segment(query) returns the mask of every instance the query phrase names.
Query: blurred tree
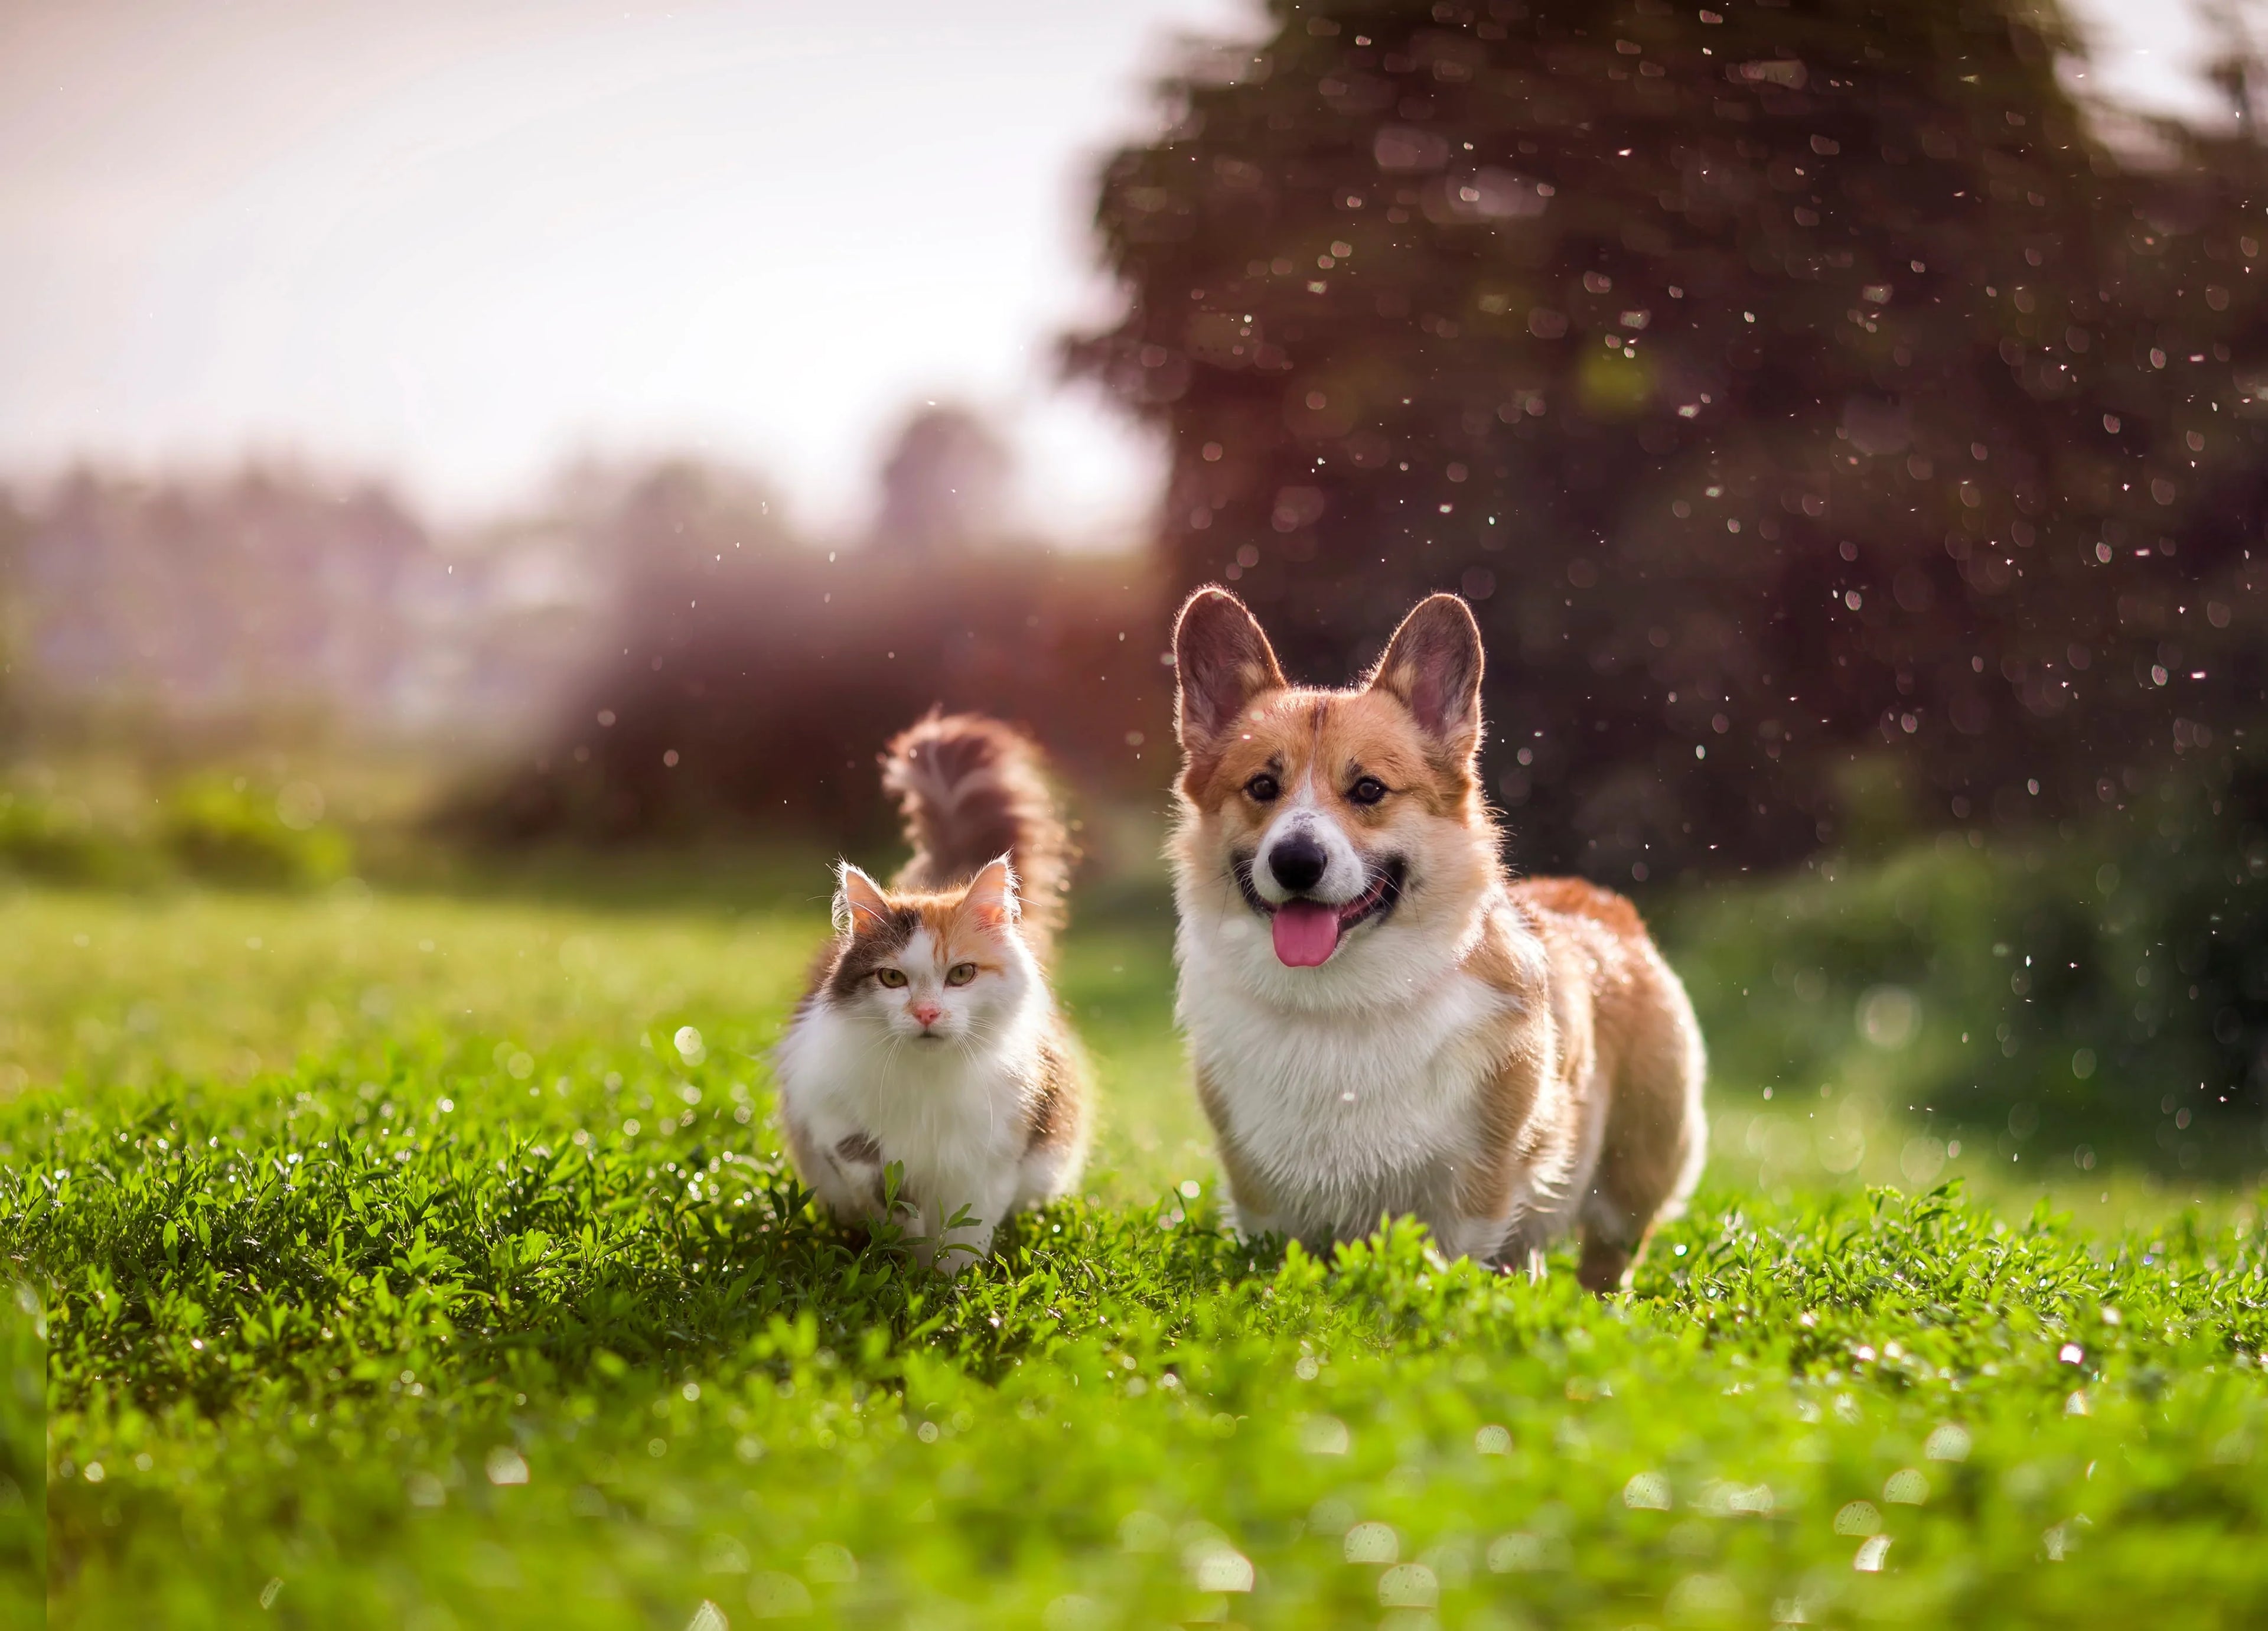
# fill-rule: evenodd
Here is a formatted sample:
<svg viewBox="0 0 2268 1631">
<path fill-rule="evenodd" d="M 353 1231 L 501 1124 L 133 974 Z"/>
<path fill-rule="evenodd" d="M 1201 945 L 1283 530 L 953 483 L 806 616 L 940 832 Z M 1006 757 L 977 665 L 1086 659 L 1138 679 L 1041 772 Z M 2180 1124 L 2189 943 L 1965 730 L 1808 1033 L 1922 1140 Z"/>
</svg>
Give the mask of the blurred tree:
<svg viewBox="0 0 2268 1631">
<path fill-rule="evenodd" d="M 1278 0 L 1263 44 L 1197 51 L 1165 85 L 1171 128 L 1108 164 L 1096 217 L 1127 305 L 1116 328 L 1071 343 L 1070 358 L 1171 435 L 1167 550 L 1181 586 L 1223 578 L 1250 599 L 1298 673 L 1333 680 L 1371 656 L 1412 597 L 1446 586 L 1472 599 L 1491 638 L 1491 779 L 1522 862 L 1642 879 L 1670 864 L 1757 865 L 1794 859 L 1860 816 L 1889 833 L 1931 823 L 2073 817 L 2174 779 L 2225 783 L 2233 739 L 2262 716 L 2268 301 L 2262 294 L 2261 155 L 2244 121 L 2224 140 L 2161 129 L 2162 164 L 2138 172 L 2102 143 L 2057 72 L 2074 45 L 2055 7 L 1996 0 L 1726 0 L 1713 9 L 1659 0 Z"/>
<path fill-rule="evenodd" d="M 613 843 L 756 830 L 805 830 L 848 847 L 894 842 L 874 763 L 881 743 L 932 705 L 983 709 L 1031 727 L 1072 782 L 1125 797 L 1157 785 L 1141 750 L 1159 733 L 1171 684 L 1151 641 L 1128 636 L 1163 620 L 1154 574 L 1146 561 L 1036 550 L 955 553 L 950 531 L 839 554 L 796 538 L 762 484 L 729 469 L 676 460 L 641 471 L 585 472 L 563 496 L 563 522 L 584 554 L 615 572 L 615 623 L 549 733 L 525 756 L 466 793 L 446 820 L 480 834 L 516 842 L 543 835 Z M 925 464 L 924 482 L 952 465 L 948 457 Z"/>
<path fill-rule="evenodd" d="M 1006 446 L 982 417 L 961 406 L 930 406 L 913 414 L 902 429 L 880 473 L 880 506 L 873 533 L 874 547 L 887 553 L 930 556 L 966 550 L 973 545 L 1001 542 L 1005 528 L 1011 459 Z"/>
</svg>

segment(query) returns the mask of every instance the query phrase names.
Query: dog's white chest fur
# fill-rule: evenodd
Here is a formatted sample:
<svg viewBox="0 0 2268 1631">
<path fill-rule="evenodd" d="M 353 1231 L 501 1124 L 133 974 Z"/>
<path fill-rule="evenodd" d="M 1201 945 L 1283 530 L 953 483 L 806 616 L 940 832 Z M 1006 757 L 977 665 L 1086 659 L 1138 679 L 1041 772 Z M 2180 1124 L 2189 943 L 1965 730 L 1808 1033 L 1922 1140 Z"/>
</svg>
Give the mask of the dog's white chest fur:
<svg viewBox="0 0 2268 1631">
<path fill-rule="evenodd" d="M 1270 1199 L 1270 1214 L 1242 1217 L 1247 1231 L 1274 1230 L 1309 1237 L 1366 1234 L 1384 1212 L 1415 1213 L 1440 1229 L 1453 1222 L 1449 1199 L 1462 1169 L 1482 1155 L 1477 1100 L 1500 1060 L 1503 1029 L 1494 1022 L 1515 1000 L 1451 964 L 1401 985 L 1400 1000 L 1352 1008 L 1281 1006 L 1251 991 L 1244 979 L 1247 948 L 1219 945 L 1210 934 L 1183 934 L 1178 1008 L 1194 1054 L 1246 1162 L 1257 1171 Z"/>
</svg>

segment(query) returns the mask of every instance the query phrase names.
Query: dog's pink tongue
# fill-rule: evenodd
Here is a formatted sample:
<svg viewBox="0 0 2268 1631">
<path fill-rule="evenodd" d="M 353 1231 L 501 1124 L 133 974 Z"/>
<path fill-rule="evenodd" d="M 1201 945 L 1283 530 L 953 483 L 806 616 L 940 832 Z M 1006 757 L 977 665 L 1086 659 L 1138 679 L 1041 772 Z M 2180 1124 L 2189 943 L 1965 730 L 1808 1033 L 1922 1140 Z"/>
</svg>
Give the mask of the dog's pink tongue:
<svg viewBox="0 0 2268 1631">
<path fill-rule="evenodd" d="M 1336 908 L 1312 902 L 1286 902 L 1276 911 L 1272 921 L 1274 949 L 1281 963 L 1289 967 L 1314 967 L 1324 963 L 1335 950 L 1341 924 Z"/>
</svg>

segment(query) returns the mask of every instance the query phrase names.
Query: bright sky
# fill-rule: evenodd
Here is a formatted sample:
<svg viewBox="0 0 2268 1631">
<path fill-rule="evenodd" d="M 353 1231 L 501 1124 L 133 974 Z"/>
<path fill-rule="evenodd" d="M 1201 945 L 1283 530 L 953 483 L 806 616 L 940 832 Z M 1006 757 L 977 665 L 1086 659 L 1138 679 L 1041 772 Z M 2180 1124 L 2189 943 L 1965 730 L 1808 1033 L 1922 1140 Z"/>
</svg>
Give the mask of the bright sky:
<svg viewBox="0 0 2268 1631">
<path fill-rule="evenodd" d="M 1058 537 L 1123 534 L 1138 527 L 1154 491 L 1160 454 L 1086 390 L 1054 383 L 1052 336 L 1109 308 L 1085 228 L 1089 181 L 1100 153 L 1150 127 L 1148 85 L 1174 32 L 1248 29 L 1251 0 L 870 0 L 849 9 L 786 0 L 656 6 L 566 0 L 0 0 L 0 471 L 33 476 L 83 454 L 151 469 L 221 462 L 252 449 L 395 476 L 421 500 L 462 515 L 512 506 L 569 455 L 693 446 L 766 471 L 810 526 L 836 530 L 864 520 L 882 441 L 909 405 L 952 395 L 998 413 L 1019 449 L 1027 520 Z M 2190 14 L 2139 0 L 2087 0 L 2103 50 L 2094 88 L 2174 112 L 2208 107 L 2188 72 L 2203 39 Z"/>
</svg>

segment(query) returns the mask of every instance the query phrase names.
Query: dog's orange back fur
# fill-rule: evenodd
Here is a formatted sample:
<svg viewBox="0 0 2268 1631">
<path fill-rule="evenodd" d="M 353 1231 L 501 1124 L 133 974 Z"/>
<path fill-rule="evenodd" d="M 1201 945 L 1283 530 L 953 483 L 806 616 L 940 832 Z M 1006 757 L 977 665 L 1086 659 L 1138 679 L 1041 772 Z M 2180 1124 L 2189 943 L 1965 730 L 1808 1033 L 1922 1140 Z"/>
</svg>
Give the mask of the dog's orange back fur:
<svg viewBox="0 0 2268 1631">
<path fill-rule="evenodd" d="M 1602 1291 L 1621 1283 L 1654 1221 L 1679 1207 L 1697 1179 L 1704 1140 L 1701 1039 L 1685 994 L 1626 898 L 1575 878 L 1511 880 L 1476 777 L 1480 655 L 1477 631 L 1462 602 L 1440 595 L 1413 612 L 1366 685 L 1342 692 L 1290 687 L 1248 612 L 1222 591 L 1192 596 L 1177 629 L 1184 764 L 1174 856 L 1181 913 L 1182 1015 L 1241 1222 L 1316 1241 L 1367 1230 L 1383 1212 L 1416 1211 L 1450 1250 L 1530 1268 L 1550 1237 L 1580 1222 L 1582 1283 Z M 1283 967 L 1257 948 L 1269 913 L 1251 886 L 1252 867 L 1297 788 L 1301 821 L 1326 823 L 1369 866 L 1398 865 L 1405 880 L 1388 916 L 1356 924 L 1322 967 Z M 1386 791 L 1368 804 L 1350 793 L 1368 778 Z M 1266 802 L 1250 796 L 1257 778 L 1274 792 Z"/>
</svg>

